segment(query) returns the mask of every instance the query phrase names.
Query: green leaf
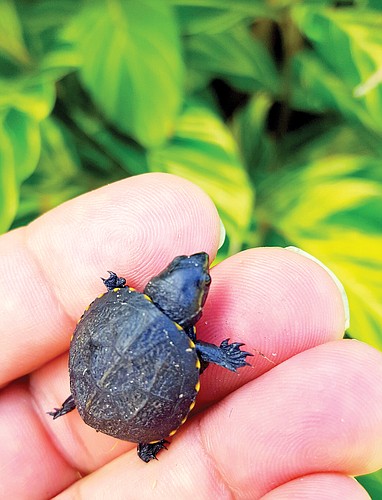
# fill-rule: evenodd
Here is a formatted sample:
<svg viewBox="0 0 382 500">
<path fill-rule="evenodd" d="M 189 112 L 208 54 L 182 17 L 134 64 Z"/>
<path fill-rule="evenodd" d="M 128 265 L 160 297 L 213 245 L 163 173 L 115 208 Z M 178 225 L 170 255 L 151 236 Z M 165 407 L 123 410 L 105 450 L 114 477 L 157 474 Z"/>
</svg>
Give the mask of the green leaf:
<svg viewBox="0 0 382 500">
<path fill-rule="evenodd" d="M 247 233 L 251 217 L 253 202 L 253 194 L 247 174 L 240 161 L 236 145 L 230 133 L 217 115 L 204 105 L 197 103 L 192 103 L 187 106 L 177 125 L 175 135 L 171 142 L 167 145 L 151 152 L 148 157 L 149 170 L 172 173 L 191 180 L 202 188 L 209 194 L 216 205 L 227 231 L 230 244 L 229 252 L 233 253 L 240 250 Z"/>
<path fill-rule="evenodd" d="M 357 481 L 366 489 L 372 499 L 377 500 L 382 498 L 382 469 L 381 469 L 371 474 L 356 477 Z"/>
<path fill-rule="evenodd" d="M 62 34 L 62 29 L 66 27 L 68 23 L 79 11 L 84 3 L 84 0 L 33 0 L 33 3 L 29 0 L 17 0 L 15 4 L 24 32 L 28 45 L 33 53 L 37 55 L 45 52 L 47 47 L 49 47 L 49 35 L 50 37 L 50 43 L 54 45 L 57 38 L 61 38 Z"/>
<path fill-rule="evenodd" d="M 276 14 L 273 8 L 269 6 L 261 0 L 238 0 L 233 2 L 232 0 L 168 0 L 176 9 L 177 17 L 183 33 L 187 34 L 208 33 L 217 33 L 230 28 L 242 21 L 248 19 L 253 19 L 254 17 L 271 18 Z"/>
<path fill-rule="evenodd" d="M 381 0 L 367 0 L 367 4 L 369 9 L 382 10 L 382 5 L 380 1 Z"/>
<path fill-rule="evenodd" d="M 81 165 L 77 150 L 73 142 L 59 122 L 53 117 L 49 117 L 40 123 L 42 147 L 42 152 L 38 168 L 47 171 L 51 169 L 56 178 L 61 179 L 65 176 L 72 181 L 76 176 L 80 175 L 81 169 Z M 52 169 L 52 164 L 55 167 Z"/>
<path fill-rule="evenodd" d="M 248 26 L 241 24 L 221 33 L 211 34 L 201 34 L 188 37 L 186 41 L 186 55 L 187 67 L 196 72 L 205 75 L 205 79 L 210 80 L 217 77 L 225 79 L 235 87 L 246 92 L 251 92 L 260 89 L 266 89 L 276 94 L 278 90 L 278 77 L 276 68 L 270 55 L 262 43 L 254 38 Z"/>
<path fill-rule="evenodd" d="M 52 83 L 77 67 L 79 62 L 79 58 L 74 45 L 65 35 L 63 29 L 79 7 L 80 3 L 73 0 L 39 0 L 35 2 L 30 2 L 26 0 L 14 3 L 14 7 L 10 10 L 11 2 L 8 0 L 7 17 L 2 21 L 7 24 L 7 29 L 3 35 L 5 39 L 2 44 L 2 37 L 0 33 L 0 46 L 9 44 L 9 49 L 2 54 L 0 49 L 0 84 L 2 93 L 13 93 L 18 89 L 41 84 Z M 10 85 L 12 87 L 11 91 L 7 92 Z M 10 30 L 12 34 L 8 36 Z"/>
<path fill-rule="evenodd" d="M 93 151 L 90 153 L 96 156 L 100 152 L 99 160 L 95 160 L 95 165 L 100 163 L 107 169 L 107 165 L 111 165 L 115 168 L 119 167 L 130 175 L 137 175 L 148 171 L 145 150 L 128 137 L 111 128 L 98 117 L 90 113 L 86 113 L 81 110 L 72 110 L 72 117 L 79 128 L 91 143 L 90 146 Z M 78 145 L 82 155 L 85 144 Z"/>
<path fill-rule="evenodd" d="M 7 95 L 1 92 L 3 88 L 0 82 L 0 107 L 8 107 L 27 114 L 35 119 L 39 121 L 47 117 L 50 113 L 53 107 L 55 100 L 55 89 L 53 84 L 49 83 L 39 84 L 27 86 L 25 88 L 11 85 L 10 84 L 7 90 Z"/>
<path fill-rule="evenodd" d="M 30 60 L 29 54 L 23 39 L 23 31 L 18 16 L 14 1 L 10 0 L 3 0 L 1 4 L 0 27 L 0 54 L 2 53 L 11 59 L 12 59 L 18 64 L 29 64 Z"/>
<path fill-rule="evenodd" d="M 3 58 L 0 50 L 0 107 L 15 109 L 26 113 L 38 120 L 44 119 L 52 110 L 55 99 L 55 81 L 77 66 L 79 59 L 74 46 L 63 34 L 64 21 L 68 20 L 75 12 L 73 0 L 55 0 L 51 2 L 40 0 L 35 2 L 21 1 L 14 5 L 18 10 L 7 8 L 8 16 L 2 22 L 14 23 L 9 28 L 13 33 L 13 37 L 18 40 L 18 45 L 24 44 L 24 55 L 13 49 Z M 8 7 L 12 4 L 8 2 Z"/>
<path fill-rule="evenodd" d="M 0 233 L 6 231 L 11 225 L 16 214 L 19 201 L 19 193 L 20 185 L 35 171 L 40 154 L 41 147 L 40 138 L 39 121 L 48 116 L 53 107 L 55 96 L 54 86 L 48 83 L 22 88 L 10 85 L 7 95 L 0 95 L 0 107 L 3 107 L 0 122 Z"/>
<path fill-rule="evenodd" d="M 112 178 L 123 178 L 126 172 L 130 175 L 147 172 L 146 157 L 146 150 L 129 137 L 119 131 L 108 122 L 95 106 L 81 85 L 77 74 L 72 74 L 60 81 L 57 86 L 58 97 L 57 108 L 57 115 L 67 131 L 71 136 L 76 145 L 82 164 L 93 172 L 97 171 L 100 176 L 104 177 L 111 176 L 107 179 L 110 183 Z"/>
<path fill-rule="evenodd" d="M 71 28 L 72 36 L 77 39 L 83 60 L 81 68 L 81 78 L 99 108 L 114 125 L 147 147 L 157 146 L 171 135 L 174 127 L 174 121 L 181 105 L 183 68 L 180 53 L 180 44 L 172 9 L 164 0 L 142 0 L 138 2 L 124 2 L 120 0 L 101 0 L 87 5 Z"/>
<path fill-rule="evenodd" d="M 238 143 L 240 151 L 243 157 L 252 177 L 256 180 L 263 175 L 266 170 L 274 162 L 276 153 L 275 145 L 267 134 L 267 120 L 272 101 L 271 97 L 265 93 L 259 92 L 253 96 L 246 106 L 235 115 L 233 123 L 233 129 L 234 135 Z"/>
<path fill-rule="evenodd" d="M 19 185 L 32 174 L 36 167 L 40 154 L 41 147 L 40 140 L 40 133 L 37 121 L 24 113 L 14 110 L 10 110 L 7 115 L 5 122 L 5 126 L 13 148 L 13 157 L 15 166 L 16 182 Z"/>
<path fill-rule="evenodd" d="M 295 165 L 311 163 L 328 156 L 337 155 L 342 152 L 347 155 L 364 156 L 372 157 L 377 159 L 382 158 L 382 145 L 379 136 L 370 133 L 370 131 L 361 126 L 351 126 L 346 122 L 332 119 L 334 117 L 324 117 L 321 119 L 316 119 L 293 132 L 288 133 L 280 144 L 280 155 L 284 159 L 283 164 L 284 168 L 294 168 Z"/>
<path fill-rule="evenodd" d="M 37 69 L 36 81 L 55 81 L 79 66 L 80 59 L 73 41 L 67 36 L 65 30 L 73 16 L 78 12 L 82 2 L 77 0 L 40 0 L 32 2 L 25 0 L 17 3 L 19 14 L 24 30 L 24 35 L 29 51 L 33 57 L 32 77 L 34 73 L 33 69 Z"/>
<path fill-rule="evenodd" d="M 16 218 L 13 224 L 13 228 L 26 224 L 48 210 L 71 198 L 83 193 L 97 186 L 93 185 L 89 182 L 89 176 L 82 170 L 77 151 L 70 137 L 56 120 L 50 117 L 40 123 L 41 141 L 42 151 L 37 167 L 32 175 L 20 186 L 20 200 Z"/>
<path fill-rule="evenodd" d="M 299 167 L 275 174 L 262 183 L 258 189 L 258 215 L 263 224 L 267 224 L 276 229 L 284 238 L 320 259 L 334 271 L 343 283 L 349 298 L 351 314 L 350 335 L 382 349 L 382 337 L 380 331 L 382 320 L 382 290 L 380 285 L 382 278 L 382 179 L 381 160 L 365 156 L 347 155 L 330 155 Z"/>
<path fill-rule="evenodd" d="M 307 89 L 309 93 L 307 99 L 311 98 L 318 103 L 318 107 L 325 105 L 332 109 L 337 109 L 346 116 L 357 119 L 377 132 L 382 134 L 382 53 L 381 49 L 382 41 L 382 18 L 371 11 L 356 9 L 313 9 L 306 6 L 297 6 L 292 11 L 292 16 L 305 36 L 310 40 L 321 61 L 309 55 L 297 56 L 297 77 L 301 84 L 302 92 Z"/>
<path fill-rule="evenodd" d="M 311 112 L 326 112 L 335 111 L 355 124 L 362 124 L 370 129 L 379 133 L 379 126 L 364 105 L 359 99 L 355 99 L 352 91 L 341 78 L 313 53 L 308 51 L 304 51 L 296 55 L 292 62 L 293 76 L 292 102 L 294 107 Z"/>
<path fill-rule="evenodd" d="M 14 154 L 12 142 L 6 129 L 4 116 L 0 122 L 0 142 L 1 146 L 0 151 L 0 233 L 5 232 L 9 227 L 15 215 L 17 206 L 18 196 L 18 188 L 16 180 Z"/>
<path fill-rule="evenodd" d="M 36 166 L 40 151 L 40 139 L 38 125 L 36 121 L 25 114 L 15 110 L 11 110 L 1 115 L 0 126 L 0 233 L 5 232 L 10 226 L 15 216 L 17 208 L 19 195 L 19 185 L 32 173 Z"/>
</svg>

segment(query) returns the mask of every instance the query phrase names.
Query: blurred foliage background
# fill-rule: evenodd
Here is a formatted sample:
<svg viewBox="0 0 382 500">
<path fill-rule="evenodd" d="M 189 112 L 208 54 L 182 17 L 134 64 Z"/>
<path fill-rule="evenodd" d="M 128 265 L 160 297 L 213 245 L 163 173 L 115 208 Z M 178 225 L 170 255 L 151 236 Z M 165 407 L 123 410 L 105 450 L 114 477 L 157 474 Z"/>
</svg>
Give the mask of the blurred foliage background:
<svg viewBox="0 0 382 500">
<path fill-rule="evenodd" d="M 25 224 L 61 202 L 112 181 L 149 171 L 171 172 L 190 179 L 203 188 L 215 201 L 229 236 L 220 254 L 221 258 L 245 248 L 261 245 L 296 245 L 318 257 L 338 275 L 348 292 L 352 317 L 348 334 L 382 350 L 382 11 L 381 0 L 336 1 L 312 0 L 94 0 L 0 0 L 0 232 Z M 382 477 L 380 472 L 360 479 L 374 498 L 382 498 Z"/>
</svg>

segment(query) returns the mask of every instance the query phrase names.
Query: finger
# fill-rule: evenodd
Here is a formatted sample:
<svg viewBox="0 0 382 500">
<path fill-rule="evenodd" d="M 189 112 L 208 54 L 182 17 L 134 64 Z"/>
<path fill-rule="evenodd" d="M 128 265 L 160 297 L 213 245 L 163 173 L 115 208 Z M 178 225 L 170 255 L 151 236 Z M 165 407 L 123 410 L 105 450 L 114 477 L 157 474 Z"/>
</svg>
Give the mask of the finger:
<svg viewBox="0 0 382 500">
<path fill-rule="evenodd" d="M 0 433 L 1 449 L 0 472 L 1 498 L 24 499 L 35 499 L 50 498 L 59 491 L 56 486 L 58 481 L 62 489 L 68 486 L 80 477 L 74 468 L 69 465 L 51 440 L 44 427 L 40 417 L 35 411 L 26 383 L 20 381 L 9 385 L 0 392 Z"/>
<path fill-rule="evenodd" d="M 205 193 L 193 184 L 181 178 L 164 174 L 148 174 L 127 179 L 92 192 L 66 203 L 48 213 L 27 227 L 2 236 L 0 240 L 0 295 L 5 298 L 0 319 L 0 385 L 25 374 L 67 349 L 70 336 L 76 321 L 85 307 L 103 288 L 100 278 L 110 269 L 126 277 L 131 286 L 142 286 L 154 274 L 165 267 L 175 255 L 206 251 L 213 258 L 216 252 L 219 238 L 219 220 L 215 207 Z"/>
<path fill-rule="evenodd" d="M 340 498 L 354 500 L 370 500 L 369 496 L 365 490 L 354 478 L 337 473 L 319 473 L 305 476 L 288 482 L 271 491 L 262 497 L 261 500 L 279 500 L 292 499 L 313 500 L 331 500 Z"/>
<path fill-rule="evenodd" d="M 253 353 L 253 357 L 248 359 L 255 369 L 240 369 L 236 375 L 211 364 L 202 377 L 201 391 L 198 397 L 199 404 L 203 405 L 219 399 L 243 384 L 298 353 L 322 343 L 341 338 L 344 334 L 345 322 L 345 311 L 342 297 L 337 285 L 327 271 L 312 260 L 294 252 L 279 248 L 257 248 L 242 252 L 231 257 L 212 269 L 212 285 L 202 319 L 198 324 L 198 337 L 217 344 L 226 338 L 245 343 L 244 349 Z M 259 352 L 263 353 L 266 357 L 260 356 Z"/>
<path fill-rule="evenodd" d="M 375 471 L 382 466 L 382 354 L 367 345 L 350 339 L 327 343 L 303 352 L 286 361 L 260 378 L 249 383 L 226 398 L 203 418 L 201 424 L 202 435 L 206 437 L 207 453 L 213 454 L 220 473 L 225 477 L 231 477 L 233 489 L 252 490 L 254 499 L 278 485 L 294 478 L 317 472 L 334 471 L 349 475 L 359 475 Z M 251 465 L 251 471 L 242 476 L 243 459 Z M 229 436 L 229 428 L 234 429 L 233 436 Z"/>
<path fill-rule="evenodd" d="M 102 498 L 112 490 L 116 498 L 134 497 L 134 492 L 139 492 L 139 498 L 193 498 L 196 490 L 200 498 L 247 498 L 258 498 L 277 487 L 298 477 L 329 471 L 349 475 L 356 475 L 371 472 L 382 467 L 382 354 L 364 344 L 354 341 L 338 341 L 319 346 L 299 354 L 264 375 L 242 387 L 181 429 L 167 452 L 162 452 L 158 461 L 147 465 L 136 459 L 135 451 L 124 454 L 70 487 L 60 498 Z"/>
<path fill-rule="evenodd" d="M 204 339 L 219 343 L 223 339 L 228 337 L 246 343 L 246 349 L 256 346 L 270 357 L 273 352 L 277 352 L 276 363 L 304 349 L 343 335 L 344 313 L 339 292 L 328 273 L 309 259 L 285 250 L 268 248 L 244 252 L 213 268 L 213 278 L 211 290 L 199 331 Z M 46 411 L 61 404 L 69 393 L 69 382 L 67 370 L 67 357 L 53 362 L 36 372 L 31 379 L 32 392 L 48 430 L 59 444 L 65 457 L 73 457 L 71 463 L 82 472 L 89 473 L 135 445 L 123 443 L 99 434 L 84 424 L 76 411 L 55 421 L 44 415 Z M 236 375 L 211 364 L 201 377 L 201 392 L 197 400 L 199 409 L 203 408 L 274 366 L 255 353 L 253 362 L 256 369 L 240 369 Z M 265 319 L 259 321 L 259 312 Z"/>
</svg>

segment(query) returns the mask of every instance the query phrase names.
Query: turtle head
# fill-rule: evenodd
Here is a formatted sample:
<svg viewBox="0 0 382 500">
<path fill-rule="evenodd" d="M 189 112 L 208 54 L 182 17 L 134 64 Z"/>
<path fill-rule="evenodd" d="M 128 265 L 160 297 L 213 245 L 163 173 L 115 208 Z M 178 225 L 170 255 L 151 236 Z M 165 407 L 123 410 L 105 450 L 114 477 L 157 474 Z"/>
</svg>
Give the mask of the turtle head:
<svg viewBox="0 0 382 500">
<path fill-rule="evenodd" d="M 159 274 L 151 279 L 145 287 L 144 293 L 148 295 L 156 306 L 173 321 L 179 324 L 183 327 L 189 327 L 194 325 L 201 316 L 203 306 L 207 297 L 211 280 L 209 272 L 209 256 L 205 251 L 188 256 L 178 256 Z"/>
</svg>

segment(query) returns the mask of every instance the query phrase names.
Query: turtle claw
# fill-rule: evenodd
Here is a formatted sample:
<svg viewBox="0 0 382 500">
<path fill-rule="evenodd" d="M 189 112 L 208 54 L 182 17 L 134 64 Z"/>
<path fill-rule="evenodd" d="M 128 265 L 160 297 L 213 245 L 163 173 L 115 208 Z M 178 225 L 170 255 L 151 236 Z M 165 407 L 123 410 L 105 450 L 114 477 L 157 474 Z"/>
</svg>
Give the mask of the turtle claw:
<svg viewBox="0 0 382 500">
<path fill-rule="evenodd" d="M 54 408 L 54 410 L 46 413 L 49 415 L 52 416 L 54 420 L 59 417 L 64 415 L 75 409 L 76 406 L 72 395 L 70 395 L 63 403 L 61 408 Z"/>
<path fill-rule="evenodd" d="M 240 349 L 244 344 L 236 342 L 229 344 L 229 339 L 224 339 L 219 346 L 201 341 L 195 342 L 197 352 L 201 361 L 202 370 L 205 369 L 208 363 L 212 363 L 225 368 L 231 371 L 236 372 L 238 368 L 250 365 L 246 360 L 246 356 L 252 356 L 252 354 Z"/>
<path fill-rule="evenodd" d="M 221 343 L 219 347 L 221 353 L 222 361 L 221 365 L 230 370 L 235 372 L 238 368 L 251 365 L 246 361 L 246 356 L 252 356 L 254 355 L 246 351 L 242 351 L 240 348 L 245 345 L 244 343 L 234 342 L 229 345 L 229 339 L 224 339 Z"/>
<path fill-rule="evenodd" d="M 163 449 L 167 449 L 165 445 L 170 443 L 165 440 L 161 440 L 155 443 L 139 443 L 138 445 L 137 452 L 140 459 L 147 463 L 151 460 L 156 459 L 157 461 L 156 455 Z"/>
<path fill-rule="evenodd" d="M 116 273 L 112 272 L 113 271 L 108 271 L 109 275 L 110 275 L 109 278 L 105 278 L 107 279 L 101 277 L 101 279 L 109 291 L 114 289 L 117 288 L 122 288 L 126 285 L 126 280 L 123 278 L 117 276 Z"/>
</svg>

